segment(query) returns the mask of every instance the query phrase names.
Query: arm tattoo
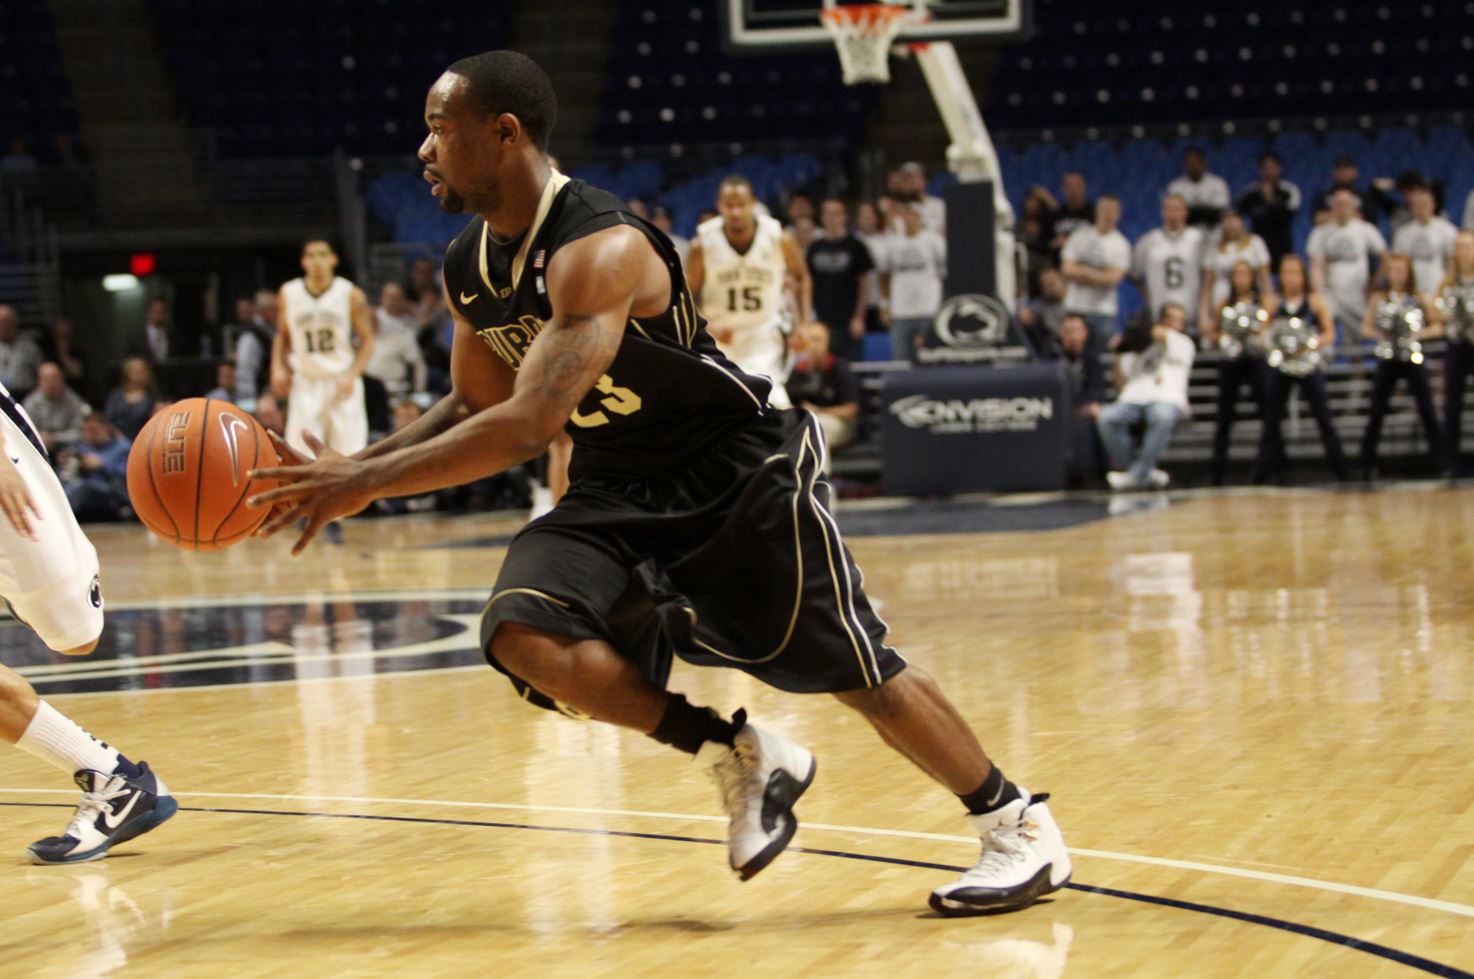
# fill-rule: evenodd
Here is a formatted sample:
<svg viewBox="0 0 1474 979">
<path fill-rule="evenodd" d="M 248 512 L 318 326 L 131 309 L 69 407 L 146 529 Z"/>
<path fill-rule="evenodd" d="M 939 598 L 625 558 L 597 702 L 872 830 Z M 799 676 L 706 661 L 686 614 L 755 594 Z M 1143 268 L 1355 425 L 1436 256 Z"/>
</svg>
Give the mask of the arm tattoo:
<svg viewBox="0 0 1474 979">
<path fill-rule="evenodd" d="M 599 344 L 601 332 L 597 316 L 571 314 L 564 317 L 560 328 L 550 332 L 546 339 L 546 354 L 541 380 L 542 391 L 552 399 L 577 403 L 587 391 L 572 389 L 578 382 L 593 351 Z"/>
</svg>

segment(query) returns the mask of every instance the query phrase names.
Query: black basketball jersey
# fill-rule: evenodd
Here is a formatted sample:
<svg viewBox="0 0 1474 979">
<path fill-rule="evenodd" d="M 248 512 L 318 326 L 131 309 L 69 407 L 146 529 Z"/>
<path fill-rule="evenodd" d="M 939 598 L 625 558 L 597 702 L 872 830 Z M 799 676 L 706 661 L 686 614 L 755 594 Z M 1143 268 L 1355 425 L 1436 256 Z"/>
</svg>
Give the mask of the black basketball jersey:
<svg viewBox="0 0 1474 979">
<path fill-rule="evenodd" d="M 479 337 L 516 371 L 530 346 L 554 313 L 546 288 L 546 267 L 561 246 L 614 225 L 627 224 L 643 232 L 670 271 L 671 303 L 660 315 L 629 320 L 613 363 L 575 410 L 565 427 L 574 442 L 573 475 L 594 472 L 639 476 L 663 470 L 730 431 L 761 416 L 772 385 L 764 378 L 745 374 L 722 355 L 698 315 L 673 245 L 661 231 L 630 212 L 616 196 L 553 172 L 531 226 L 520 240 L 500 247 L 490 234 L 478 215 L 449 246 L 443 263 L 447 293 L 457 312 L 475 328 Z"/>
</svg>

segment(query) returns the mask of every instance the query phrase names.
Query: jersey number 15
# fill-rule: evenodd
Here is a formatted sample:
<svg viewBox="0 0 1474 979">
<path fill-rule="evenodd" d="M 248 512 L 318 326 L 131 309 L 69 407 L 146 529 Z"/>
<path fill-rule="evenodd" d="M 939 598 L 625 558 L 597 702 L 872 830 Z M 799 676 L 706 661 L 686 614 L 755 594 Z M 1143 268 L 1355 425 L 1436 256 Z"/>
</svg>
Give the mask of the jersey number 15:
<svg viewBox="0 0 1474 979">
<path fill-rule="evenodd" d="M 736 287 L 729 288 L 729 312 L 745 311 L 750 312 L 760 310 L 762 305 L 761 292 L 761 286 L 748 286 L 740 289 Z"/>
</svg>

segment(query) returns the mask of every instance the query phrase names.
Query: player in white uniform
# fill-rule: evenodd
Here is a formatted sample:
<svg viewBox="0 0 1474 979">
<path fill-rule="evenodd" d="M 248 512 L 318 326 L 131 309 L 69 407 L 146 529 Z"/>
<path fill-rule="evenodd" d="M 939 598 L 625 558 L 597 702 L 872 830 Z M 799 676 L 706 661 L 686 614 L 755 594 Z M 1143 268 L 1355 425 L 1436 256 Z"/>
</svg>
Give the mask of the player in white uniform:
<svg viewBox="0 0 1474 979">
<path fill-rule="evenodd" d="M 9 393 L 0 385 L 0 545 L 0 591 L 15 617 L 33 630 L 52 650 L 67 655 L 84 655 L 96 649 L 103 625 L 103 603 L 96 551 L 78 525 L 33 425 Z M 38 864 L 87 862 L 105 857 L 110 847 L 152 830 L 177 812 L 177 803 L 145 762 L 134 763 L 108 744 L 99 741 L 43 700 L 20 674 L 0 664 L 0 737 L 69 774 L 83 792 L 82 801 L 62 835 L 39 840 L 28 847 L 28 859 Z"/>
<path fill-rule="evenodd" d="M 334 275 L 339 260 L 327 240 L 315 239 L 305 242 L 301 260 L 304 276 L 284 284 L 280 289 L 278 332 L 273 348 L 273 388 L 289 398 L 285 437 L 295 451 L 311 457 L 303 432 L 312 432 L 325 446 L 348 456 L 366 447 L 368 430 L 362 376 L 372 354 L 374 335 L 373 313 L 362 290 L 346 279 Z M 353 338 L 356 333 L 358 344 L 355 352 Z"/>
<path fill-rule="evenodd" d="M 1132 278 L 1141 284 L 1154 323 L 1166 304 L 1174 303 L 1182 307 L 1188 317 L 1187 330 L 1193 331 L 1202 300 L 1202 269 L 1205 235 L 1202 229 L 1188 225 L 1188 204 L 1179 194 L 1168 194 L 1162 201 L 1162 226 L 1149 232 L 1138 241 L 1133 255 Z"/>
<path fill-rule="evenodd" d="M 745 371 L 766 375 L 775 382 L 769 401 L 778 408 L 791 406 L 783 385 L 788 369 L 787 335 L 791 332 L 794 311 L 789 304 L 790 289 L 795 297 L 799 322 L 811 320 L 811 284 L 804 256 L 795 238 L 771 217 L 756 215 L 753 188 L 745 176 L 728 176 L 718 188 L 718 216 L 700 224 L 690 249 L 686 277 L 710 332 L 724 353 Z"/>
</svg>

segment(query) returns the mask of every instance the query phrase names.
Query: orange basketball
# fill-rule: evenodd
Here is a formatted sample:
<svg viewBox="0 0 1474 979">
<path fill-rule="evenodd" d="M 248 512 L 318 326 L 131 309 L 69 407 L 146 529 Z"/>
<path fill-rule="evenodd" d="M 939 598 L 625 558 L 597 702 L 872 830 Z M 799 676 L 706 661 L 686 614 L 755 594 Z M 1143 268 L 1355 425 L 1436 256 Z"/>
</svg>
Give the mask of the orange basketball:
<svg viewBox="0 0 1474 979">
<path fill-rule="evenodd" d="M 279 464 L 279 458 L 265 428 L 248 413 L 225 401 L 194 397 L 174 403 L 156 412 L 134 441 L 128 461 L 127 485 L 132 507 L 149 531 L 180 548 L 205 551 L 226 548 L 248 537 L 258 529 L 270 512 L 270 507 L 252 508 L 246 505 L 247 497 L 276 487 L 276 481 L 250 479 L 247 474 L 255 468 Z"/>
</svg>

